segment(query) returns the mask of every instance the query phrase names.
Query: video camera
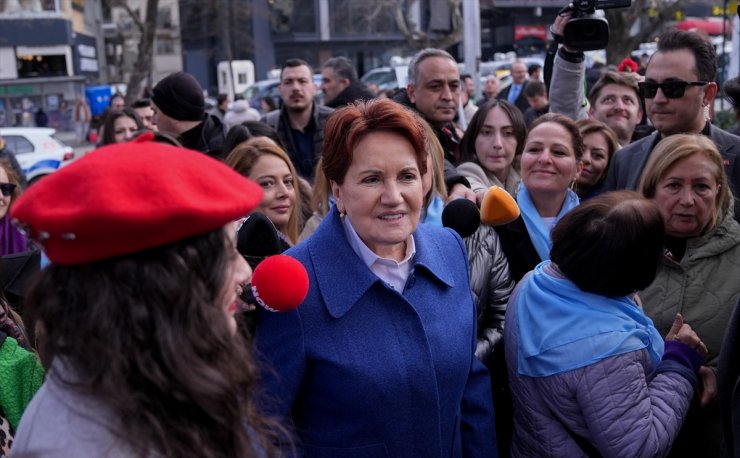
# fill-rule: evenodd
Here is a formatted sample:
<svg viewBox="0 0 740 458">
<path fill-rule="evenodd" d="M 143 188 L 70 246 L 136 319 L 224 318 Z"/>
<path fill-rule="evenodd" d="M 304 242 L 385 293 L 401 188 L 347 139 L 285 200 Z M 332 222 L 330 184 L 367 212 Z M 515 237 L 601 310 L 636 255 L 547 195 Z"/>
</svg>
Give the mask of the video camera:
<svg viewBox="0 0 740 458">
<path fill-rule="evenodd" d="M 559 11 L 559 15 L 565 12 L 572 12 L 572 18 L 566 23 L 563 33 L 563 43 L 570 48 L 579 51 L 587 51 L 605 49 L 608 43 L 609 33 L 609 26 L 607 20 L 594 15 L 596 9 L 610 9 L 631 7 L 631 0 L 574 0 Z"/>
</svg>

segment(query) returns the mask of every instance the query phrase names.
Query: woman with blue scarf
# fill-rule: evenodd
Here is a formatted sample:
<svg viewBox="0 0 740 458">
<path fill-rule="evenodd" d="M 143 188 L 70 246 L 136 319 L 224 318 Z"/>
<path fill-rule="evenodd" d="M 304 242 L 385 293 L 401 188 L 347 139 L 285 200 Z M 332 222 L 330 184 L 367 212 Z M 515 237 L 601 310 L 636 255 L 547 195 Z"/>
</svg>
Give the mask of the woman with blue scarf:
<svg viewBox="0 0 740 458">
<path fill-rule="evenodd" d="M 679 314 L 665 340 L 630 295 L 652 282 L 662 253 L 663 225 L 661 214 L 656 204 L 631 191 L 621 191 L 602 195 L 589 200 L 565 216 L 552 231 L 551 260 L 542 262 L 519 283 L 507 307 L 505 335 L 506 357 L 513 399 L 515 429 L 511 456 L 663 456 L 668 453 L 684 419 L 696 386 L 698 371 L 707 354 L 706 346 Z"/>
<path fill-rule="evenodd" d="M 518 281 L 539 263 L 550 258 L 550 233 L 553 226 L 566 214 L 579 204 L 579 197 L 570 189 L 582 167 L 581 158 L 584 148 L 582 138 L 575 122 L 563 115 L 550 113 L 542 116 L 533 123 L 526 139 L 521 160 L 521 181 L 516 199 L 521 211 L 521 217 L 509 224 L 496 228 L 503 250 L 507 257 L 513 278 Z"/>
</svg>

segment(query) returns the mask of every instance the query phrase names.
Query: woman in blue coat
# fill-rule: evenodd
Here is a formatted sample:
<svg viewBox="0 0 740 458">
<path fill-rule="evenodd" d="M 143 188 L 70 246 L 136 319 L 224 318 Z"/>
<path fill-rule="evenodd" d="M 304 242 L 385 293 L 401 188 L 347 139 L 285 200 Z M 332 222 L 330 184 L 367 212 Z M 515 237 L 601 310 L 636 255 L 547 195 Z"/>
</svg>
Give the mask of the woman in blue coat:
<svg viewBox="0 0 740 458">
<path fill-rule="evenodd" d="M 270 366 L 263 377 L 267 404 L 294 426 L 297 455 L 328 457 L 422 456 L 426 457 L 497 456 L 489 376 L 474 354 L 476 343 L 476 313 L 470 290 L 464 243 L 453 231 L 418 224 L 422 201 L 422 174 L 427 173 L 424 131 L 419 119 L 408 110 L 387 99 L 354 104 L 339 110 L 327 121 L 322 168 L 331 185 L 336 204 L 310 238 L 287 252 L 307 267 L 310 283 L 309 295 L 299 309 L 283 314 L 262 313 L 257 332 L 257 348 Z"/>
</svg>

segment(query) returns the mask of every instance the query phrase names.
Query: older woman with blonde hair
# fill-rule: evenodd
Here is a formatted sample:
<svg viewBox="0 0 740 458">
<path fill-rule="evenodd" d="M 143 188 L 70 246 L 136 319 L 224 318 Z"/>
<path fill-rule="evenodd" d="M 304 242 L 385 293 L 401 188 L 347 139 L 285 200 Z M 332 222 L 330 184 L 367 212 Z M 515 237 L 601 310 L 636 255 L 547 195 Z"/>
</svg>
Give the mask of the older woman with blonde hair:
<svg viewBox="0 0 740 458">
<path fill-rule="evenodd" d="M 286 152 L 270 139 L 265 137 L 256 137 L 236 146 L 226 158 L 225 163 L 239 173 L 260 185 L 264 191 L 263 199 L 256 211 L 266 215 L 282 235 L 285 249 L 297 243 L 302 223 L 302 217 L 300 205 L 302 197 L 298 184 L 298 178 L 295 168 Z"/>
<path fill-rule="evenodd" d="M 658 330 L 664 335 L 669 331 L 675 313 L 681 313 L 706 344 L 708 351 L 707 361 L 700 372 L 702 383 L 695 403 L 674 449 L 695 456 L 719 456 L 722 431 L 716 398 L 716 369 L 723 335 L 740 291 L 740 226 L 733 217 L 732 207 L 733 197 L 724 170 L 723 159 L 714 143 L 708 137 L 701 135 L 678 134 L 664 138 L 653 150 L 642 177 L 640 192 L 657 203 L 663 215 L 666 239 L 665 250 L 654 281 L 640 293 L 646 313 L 652 318 Z"/>
</svg>

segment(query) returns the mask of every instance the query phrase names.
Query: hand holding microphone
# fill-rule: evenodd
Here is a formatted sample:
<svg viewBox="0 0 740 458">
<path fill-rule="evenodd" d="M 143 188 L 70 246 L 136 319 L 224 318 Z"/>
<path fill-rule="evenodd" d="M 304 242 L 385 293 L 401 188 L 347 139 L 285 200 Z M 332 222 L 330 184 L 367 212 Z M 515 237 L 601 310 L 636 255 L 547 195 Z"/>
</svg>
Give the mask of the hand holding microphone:
<svg viewBox="0 0 740 458">
<path fill-rule="evenodd" d="M 247 219 L 239 230 L 237 237 L 237 251 L 244 256 L 253 271 L 252 280 L 250 284 L 245 285 L 239 298 L 248 304 L 253 305 L 258 304 L 267 310 L 274 312 L 284 312 L 298 307 L 303 301 L 308 291 L 309 282 L 306 270 L 296 259 L 280 254 L 280 240 L 277 230 L 271 221 L 263 214 L 254 211 Z"/>
<path fill-rule="evenodd" d="M 249 304 L 258 304 L 267 310 L 273 312 L 285 312 L 297 308 L 304 300 L 307 294 L 309 286 L 308 274 L 302 264 L 295 259 L 285 255 L 273 255 L 258 264 L 253 273 L 251 283 L 244 287 L 240 299 Z"/>
</svg>

